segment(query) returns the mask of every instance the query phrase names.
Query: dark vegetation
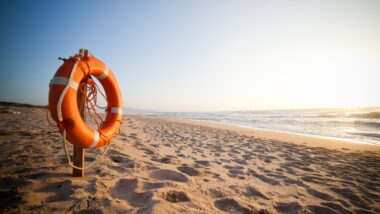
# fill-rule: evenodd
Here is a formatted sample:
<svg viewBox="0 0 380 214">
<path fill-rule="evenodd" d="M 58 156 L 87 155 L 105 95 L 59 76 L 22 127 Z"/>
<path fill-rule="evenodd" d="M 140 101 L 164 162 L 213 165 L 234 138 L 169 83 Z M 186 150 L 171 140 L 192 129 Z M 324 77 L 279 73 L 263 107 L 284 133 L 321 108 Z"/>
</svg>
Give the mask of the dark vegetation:
<svg viewBox="0 0 380 214">
<path fill-rule="evenodd" d="M 0 101 L 0 106 L 18 107 L 34 108 L 47 108 L 47 105 L 42 106 L 40 105 L 25 104 L 23 103 L 10 102 Z"/>
</svg>

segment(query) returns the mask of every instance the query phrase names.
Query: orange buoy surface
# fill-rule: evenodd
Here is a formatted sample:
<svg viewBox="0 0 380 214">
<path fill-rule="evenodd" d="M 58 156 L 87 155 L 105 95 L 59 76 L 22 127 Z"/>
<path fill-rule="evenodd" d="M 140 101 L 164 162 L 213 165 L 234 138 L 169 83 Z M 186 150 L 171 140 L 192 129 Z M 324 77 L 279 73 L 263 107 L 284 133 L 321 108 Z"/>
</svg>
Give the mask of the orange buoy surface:
<svg viewBox="0 0 380 214">
<path fill-rule="evenodd" d="M 50 83 L 49 98 L 49 109 L 51 116 L 57 124 L 61 133 L 65 136 L 67 140 L 76 146 L 84 148 L 98 148 L 110 143 L 114 135 L 118 132 L 122 118 L 122 100 L 119 87 L 115 77 L 110 69 L 101 61 L 91 55 L 86 56 L 80 55 L 75 56 L 65 60 L 62 66 L 58 69 Z M 80 83 L 87 79 L 89 76 L 96 77 L 104 88 L 107 104 L 106 116 L 104 121 L 101 125 L 98 130 L 88 127 L 81 117 L 78 107 L 77 98 Z"/>
</svg>

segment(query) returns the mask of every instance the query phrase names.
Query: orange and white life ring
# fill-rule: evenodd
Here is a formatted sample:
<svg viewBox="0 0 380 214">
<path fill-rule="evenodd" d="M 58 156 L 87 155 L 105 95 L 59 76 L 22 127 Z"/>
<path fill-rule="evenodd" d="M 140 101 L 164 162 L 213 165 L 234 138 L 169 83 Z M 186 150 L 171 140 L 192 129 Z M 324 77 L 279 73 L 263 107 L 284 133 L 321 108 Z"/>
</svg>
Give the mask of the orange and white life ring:
<svg viewBox="0 0 380 214">
<path fill-rule="evenodd" d="M 76 146 L 83 148 L 98 148 L 108 144 L 119 129 L 122 118 L 122 100 L 119 87 L 115 77 L 110 69 L 101 61 L 91 55 L 76 55 L 64 61 L 64 62 L 57 71 L 50 83 L 49 98 L 49 109 L 51 116 L 56 122 L 63 136 L 70 142 Z M 78 107 L 77 100 L 78 88 L 81 82 L 90 75 L 96 77 L 103 87 L 107 100 L 107 111 L 105 119 L 98 131 L 88 127 L 81 117 Z"/>
</svg>

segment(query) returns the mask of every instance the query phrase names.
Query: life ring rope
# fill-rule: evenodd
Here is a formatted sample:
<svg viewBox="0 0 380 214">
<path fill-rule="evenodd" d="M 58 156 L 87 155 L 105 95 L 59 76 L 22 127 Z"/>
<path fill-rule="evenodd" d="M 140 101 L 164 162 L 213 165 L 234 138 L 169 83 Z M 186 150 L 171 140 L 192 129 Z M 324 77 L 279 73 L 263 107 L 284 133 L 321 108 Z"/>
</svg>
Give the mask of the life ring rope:
<svg viewBox="0 0 380 214">
<path fill-rule="evenodd" d="M 112 144 L 107 144 L 104 150 L 97 159 L 96 159 L 92 162 L 86 166 L 85 167 L 81 167 L 75 166 L 72 162 L 69 154 L 67 149 L 66 136 L 66 130 L 63 131 L 63 136 L 62 140 L 64 149 L 66 155 L 66 159 L 69 165 L 73 168 L 80 170 L 84 170 L 90 168 L 100 161 L 106 153 L 107 152 L 109 147 Z"/>
</svg>

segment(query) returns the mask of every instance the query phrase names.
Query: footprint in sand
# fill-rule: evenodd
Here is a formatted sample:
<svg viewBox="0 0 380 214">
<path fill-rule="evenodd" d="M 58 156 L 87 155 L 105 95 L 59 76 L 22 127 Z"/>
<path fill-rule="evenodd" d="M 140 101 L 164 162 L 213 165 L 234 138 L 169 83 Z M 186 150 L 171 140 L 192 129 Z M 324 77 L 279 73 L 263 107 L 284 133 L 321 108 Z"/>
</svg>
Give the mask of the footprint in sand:
<svg viewBox="0 0 380 214">
<path fill-rule="evenodd" d="M 341 213 L 352 213 L 344 208 L 344 207 L 337 203 L 331 202 L 323 202 L 320 204 L 326 207 L 328 207 L 332 209 L 340 212 Z"/>
<path fill-rule="evenodd" d="M 236 159 L 231 159 L 232 161 L 237 163 L 241 165 L 246 165 L 249 163 L 247 161 L 243 159 L 239 159 L 235 158 Z"/>
<path fill-rule="evenodd" d="M 214 206 L 218 209 L 225 212 L 232 213 L 242 213 L 246 214 L 254 213 L 254 210 L 252 210 L 242 205 L 232 198 L 221 198 L 223 199 L 218 199 L 214 201 Z"/>
<path fill-rule="evenodd" d="M 183 173 L 184 173 L 190 176 L 198 176 L 202 174 L 196 169 L 192 167 L 185 166 L 181 166 L 181 167 L 176 168 Z"/>
<path fill-rule="evenodd" d="M 274 185 L 279 185 L 280 183 L 280 182 L 274 179 L 268 177 L 264 175 L 256 173 L 256 172 L 251 170 L 250 172 L 249 172 L 251 176 L 253 176 L 262 181 L 269 184 Z"/>
<path fill-rule="evenodd" d="M 176 155 L 179 157 L 185 158 L 186 156 L 186 155 L 179 153 L 181 154 Z"/>
<path fill-rule="evenodd" d="M 140 207 L 148 206 L 146 205 L 152 201 L 152 199 L 153 194 L 151 191 L 139 192 L 136 191 L 139 182 L 138 179 L 120 179 L 112 189 L 111 187 L 111 194 L 113 197 L 121 199 L 126 201 L 133 206 Z"/>
<path fill-rule="evenodd" d="M 244 193 L 243 194 L 248 197 L 257 197 L 262 198 L 266 200 L 269 200 L 269 198 L 264 194 L 254 187 L 252 186 L 247 186 L 245 189 Z"/>
<path fill-rule="evenodd" d="M 144 182 L 143 187 L 144 190 L 148 190 L 157 189 L 164 187 L 166 185 L 163 183 L 159 182 L 155 183 L 157 182 Z"/>
<path fill-rule="evenodd" d="M 161 197 L 166 200 L 173 203 L 182 202 L 186 202 L 190 201 L 190 199 L 186 193 L 182 191 L 180 191 L 170 190 L 170 191 L 162 193 Z"/>
<path fill-rule="evenodd" d="M 308 205 L 307 207 L 311 212 L 316 213 L 331 214 L 337 214 L 339 213 L 331 209 L 327 207 L 314 205 Z M 339 212 L 340 213 L 341 213 L 343 212 Z"/>
<path fill-rule="evenodd" d="M 47 202 L 56 202 L 68 200 L 73 193 L 74 195 L 74 189 L 78 187 L 79 186 L 72 185 L 72 184 L 71 180 L 66 180 L 62 182 L 52 183 L 51 183 L 38 189 L 37 192 L 39 192 L 46 193 L 46 192 L 50 193 L 54 193 L 55 194 L 51 196 L 46 199 Z"/>
<path fill-rule="evenodd" d="M 108 168 L 112 170 L 116 171 L 120 173 L 124 173 L 128 171 L 128 169 L 124 167 L 111 165 L 107 165 L 107 169 Z"/>
<path fill-rule="evenodd" d="M 334 199 L 332 196 L 326 193 L 321 192 L 311 188 L 306 188 L 307 192 L 311 195 L 318 198 L 323 200 L 326 201 L 330 201 Z"/>
<path fill-rule="evenodd" d="M 104 212 L 100 209 L 84 209 L 82 210 L 81 210 L 77 213 L 80 214 L 101 214 Z"/>
<path fill-rule="evenodd" d="M 288 203 L 276 203 L 275 208 L 279 213 L 290 213 L 288 214 L 294 213 L 298 213 L 302 208 L 302 207 L 299 203 L 295 202 L 292 202 Z"/>
<path fill-rule="evenodd" d="M 138 139 L 137 134 L 135 133 L 130 133 L 128 137 L 134 139 Z"/>
<path fill-rule="evenodd" d="M 186 175 L 182 174 L 182 173 L 167 169 L 159 169 L 151 172 L 149 177 L 152 178 L 159 180 L 167 180 L 179 182 L 186 182 L 189 180 Z"/>
<path fill-rule="evenodd" d="M 209 195 L 213 198 L 223 198 L 227 196 L 229 194 L 225 192 L 227 191 L 221 189 L 215 188 L 211 188 L 207 190 L 208 195 Z"/>
<path fill-rule="evenodd" d="M 19 188 L 15 187 L 9 189 L 9 188 L 5 191 L 0 191 L 0 214 L 8 208 L 16 207 L 21 204 L 23 203 L 23 195 L 24 194 L 20 193 Z"/>
<path fill-rule="evenodd" d="M 232 178 L 240 177 L 244 177 L 244 172 L 240 170 L 233 169 L 229 169 L 231 170 L 228 170 L 228 176 Z"/>
<path fill-rule="evenodd" d="M 113 162 L 120 164 L 124 167 L 127 168 L 135 168 L 135 162 L 132 160 L 126 157 L 120 156 L 112 156 L 110 157 Z"/>
<path fill-rule="evenodd" d="M 366 209 L 368 209 L 369 205 L 364 199 L 356 194 L 352 189 L 348 188 L 341 188 L 333 187 L 329 189 L 349 200 L 350 203 L 355 206 L 359 208 Z"/>
<path fill-rule="evenodd" d="M 209 166 L 210 165 L 209 161 L 205 160 L 196 160 L 195 163 L 201 165 L 205 166 Z"/>
<path fill-rule="evenodd" d="M 170 156 L 161 157 L 157 156 L 154 156 L 150 159 L 153 161 L 166 164 L 178 164 L 180 162 L 176 157 Z"/>
</svg>

